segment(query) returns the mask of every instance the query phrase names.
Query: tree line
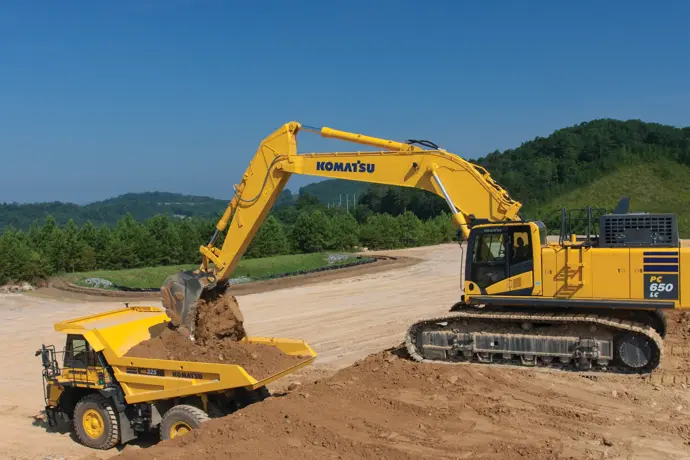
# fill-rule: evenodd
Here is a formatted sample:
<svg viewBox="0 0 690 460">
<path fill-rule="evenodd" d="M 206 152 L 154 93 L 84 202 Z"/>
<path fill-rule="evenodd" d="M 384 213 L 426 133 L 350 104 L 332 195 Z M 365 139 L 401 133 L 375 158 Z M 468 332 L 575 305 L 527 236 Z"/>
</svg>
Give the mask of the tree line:
<svg viewBox="0 0 690 460">
<path fill-rule="evenodd" d="M 0 236 L 0 285 L 9 281 L 35 281 L 62 273 L 109 269 L 124 269 L 165 265 L 191 264 L 200 262 L 199 247 L 206 243 L 215 230 L 216 219 L 190 218 L 178 219 L 163 215 L 157 215 L 145 221 L 138 221 L 128 214 L 114 226 L 95 226 L 89 221 L 78 227 L 73 220 L 60 227 L 50 215 L 43 223 L 35 222 L 26 232 L 9 226 Z M 349 251 L 359 247 L 374 249 L 389 249 L 434 244 L 452 241 L 456 234 L 449 215 L 443 214 L 423 220 L 408 211 L 394 217 L 389 214 L 371 213 L 360 222 L 351 214 L 338 209 L 324 209 L 323 205 L 306 196 L 295 206 L 272 211 L 265 220 L 246 251 L 244 258 L 255 258 L 297 253 L 329 251 Z M 223 235 L 216 244 L 223 244 Z"/>
</svg>

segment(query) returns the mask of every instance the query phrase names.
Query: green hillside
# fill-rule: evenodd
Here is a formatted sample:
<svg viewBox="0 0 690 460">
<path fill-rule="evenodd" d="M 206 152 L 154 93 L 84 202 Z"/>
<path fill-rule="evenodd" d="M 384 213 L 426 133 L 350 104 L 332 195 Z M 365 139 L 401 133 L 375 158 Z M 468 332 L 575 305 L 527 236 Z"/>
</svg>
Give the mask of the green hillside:
<svg viewBox="0 0 690 460">
<path fill-rule="evenodd" d="M 690 128 L 681 128 L 636 120 L 625 121 L 606 119 L 600 119 L 557 130 L 546 138 L 538 137 L 516 148 L 490 154 L 475 161 L 488 170 L 496 180 L 509 190 L 512 196 L 529 205 L 549 202 L 556 197 L 627 167 L 641 162 L 652 163 L 666 160 L 690 166 Z"/>
<path fill-rule="evenodd" d="M 71 218 L 79 226 L 89 221 L 96 225 L 114 225 L 128 213 L 136 220 L 143 221 L 159 214 L 164 214 L 174 218 L 192 217 L 209 218 L 217 218 L 225 209 L 229 200 L 218 199 L 204 196 L 185 195 L 176 193 L 158 192 L 147 192 L 145 193 L 128 193 L 112 198 L 83 205 L 60 202 L 30 203 L 28 204 L 0 203 L 0 229 L 10 226 L 20 229 L 27 229 L 36 221 L 42 223 L 49 215 L 53 217 L 58 225 L 65 225 Z M 356 183 L 359 187 L 352 187 L 352 181 L 329 180 L 322 182 L 308 185 L 300 189 L 300 193 L 308 192 L 311 196 L 324 203 L 336 201 L 338 194 L 343 194 L 343 206 L 345 206 L 345 194 L 349 194 L 352 201 L 352 194 L 358 192 L 369 184 Z M 277 199 L 275 207 L 279 208 L 294 205 L 298 199 L 286 188 Z"/>
<path fill-rule="evenodd" d="M 574 208 L 582 208 L 588 206 L 598 207 L 613 210 L 621 197 L 626 196 L 630 198 L 630 212 L 676 213 L 681 237 L 690 239 L 690 166 L 663 159 L 659 161 L 628 166 L 562 195 L 551 199 L 546 203 L 534 206 L 524 206 L 524 214 L 528 217 L 538 217 L 544 219 L 550 215 L 556 217 L 561 207 Z M 548 224 L 551 231 L 558 231 L 557 222 L 552 219 Z"/>
</svg>

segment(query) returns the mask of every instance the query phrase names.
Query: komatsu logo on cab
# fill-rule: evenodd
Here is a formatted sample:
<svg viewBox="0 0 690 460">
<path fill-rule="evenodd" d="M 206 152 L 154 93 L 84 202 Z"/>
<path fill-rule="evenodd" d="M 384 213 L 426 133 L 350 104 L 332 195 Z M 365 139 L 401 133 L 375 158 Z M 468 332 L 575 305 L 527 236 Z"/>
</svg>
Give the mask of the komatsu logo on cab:
<svg viewBox="0 0 690 460">
<path fill-rule="evenodd" d="M 375 170 L 375 164 L 368 163 L 364 163 L 358 160 L 359 161 L 348 163 L 350 162 L 342 162 L 320 161 L 316 163 L 316 171 L 331 171 L 369 173 L 373 173 Z"/>
</svg>

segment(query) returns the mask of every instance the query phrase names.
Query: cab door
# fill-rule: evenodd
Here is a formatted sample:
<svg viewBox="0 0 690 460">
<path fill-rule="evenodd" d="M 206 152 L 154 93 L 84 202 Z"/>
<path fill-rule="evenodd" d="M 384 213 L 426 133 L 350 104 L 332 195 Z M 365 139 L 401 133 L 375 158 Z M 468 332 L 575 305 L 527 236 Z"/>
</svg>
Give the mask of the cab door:
<svg viewBox="0 0 690 460">
<path fill-rule="evenodd" d="M 477 235 L 471 243 L 471 263 L 469 272 L 471 280 L 469 294 L 504 295 L 531 295 L 534 281 L 533 239 L 529 225 L 507 225 L 500 227 L 488 228 Z M 480 292 L 472 292 L 474 283 Z"/>
<path fill-rule="evenodd" d="M 516 226 L 507 228 L 509 229 L 507 240 L 509 249 L 508 252 L 508 281 L 509 295 L 531 295 L 534 283 L 534 269 L 532 232 L 529 226 Z"/>
<path fill-rule="evenodd" d="M 87 340 L 83 336 L 74 334 L 69 334 L 67 338 L 66 347 L 64 353 L 64 360 L 62 377 L 76 385 L 89 387 L 94 386 L 99 387 L 103 385 L 103 378 L 104 370 L 100 364 L 95 352 L 91 347 Z"/>
</svg>

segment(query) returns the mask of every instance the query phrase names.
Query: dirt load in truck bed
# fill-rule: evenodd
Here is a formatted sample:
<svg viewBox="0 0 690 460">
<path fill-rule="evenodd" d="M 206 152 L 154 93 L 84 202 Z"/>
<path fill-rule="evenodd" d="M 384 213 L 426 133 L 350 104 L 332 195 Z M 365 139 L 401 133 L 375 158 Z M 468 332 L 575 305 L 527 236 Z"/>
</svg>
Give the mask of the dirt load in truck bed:
<svg viewBox="0 0 690 460">
<path fill-rule="evenodd" d="M 194 342 L 174 330 L 166 329 L 158 336 L 145 341 L 135 346 L 125 354 L 129 357 L 149 358 L 212 363 L 233 364 L 241 366 L 255 379 L 261 380 L 304 361 L 308 357 L 287 355 L 275 347 L 262 344 L 243 343 L 238 341 L 246 336 L 241 312 L 234 296 L 227 295 L 210 300 L 199 301 L 197 310 L 198 314 Z"/>
</svg>

